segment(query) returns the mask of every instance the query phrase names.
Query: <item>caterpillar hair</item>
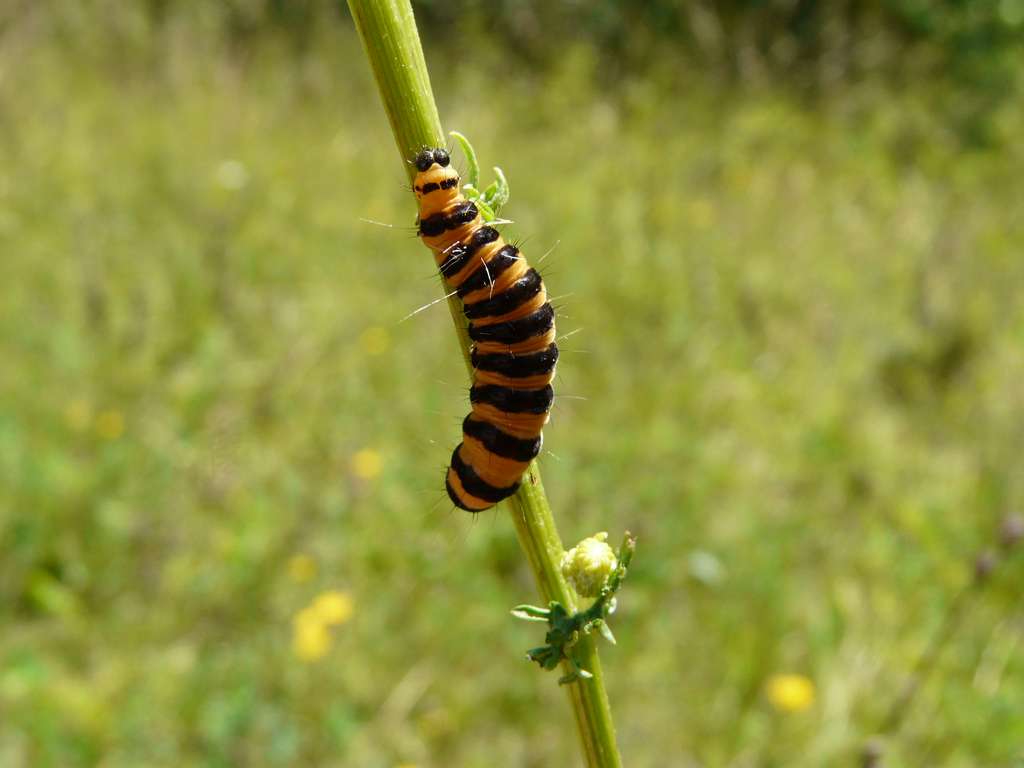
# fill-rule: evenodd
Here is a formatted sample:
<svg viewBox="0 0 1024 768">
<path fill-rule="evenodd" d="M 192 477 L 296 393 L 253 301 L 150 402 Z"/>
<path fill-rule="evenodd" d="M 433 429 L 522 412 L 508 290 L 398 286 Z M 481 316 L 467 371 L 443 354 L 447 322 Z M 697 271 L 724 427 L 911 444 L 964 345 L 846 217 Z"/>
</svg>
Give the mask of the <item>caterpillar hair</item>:
<svg viewBox="0 0 1024 768">
<path fill-rule="evenodd" d="M 471 359 L 474 371 L 470 397 L 472 409 L 463 422 L 463 439 L 453 452 L 445 483 L 448 494 L 455 506 L 474 513 L 485 510 L 516 492 L 522 475 L 542 446 L 542 427 L 547 423 L 553 399 L 552 381 L 558 356 L 555 340 L 554 312 L 539 272 L 529 267 L 517 247 L 506 243 L 496 229 L 485 224 L 475 204 L 462 195 L 458 171 L 451 167 L 446 149 L 425 149 L 413 160 L 418 172 L 413 186 L 419 205 L 418 234 L 433 253 L 443 276 L 462 301 L 473 345 Z"/>
</svg>

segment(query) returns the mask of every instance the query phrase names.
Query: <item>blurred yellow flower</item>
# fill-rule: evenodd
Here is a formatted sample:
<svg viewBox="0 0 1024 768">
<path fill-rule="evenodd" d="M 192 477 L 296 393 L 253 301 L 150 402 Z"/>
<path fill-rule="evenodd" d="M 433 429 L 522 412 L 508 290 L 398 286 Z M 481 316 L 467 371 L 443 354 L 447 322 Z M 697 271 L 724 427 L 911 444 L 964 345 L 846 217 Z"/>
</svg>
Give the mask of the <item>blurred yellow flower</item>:
<svg viewBox="0 0 1024 768">
<path fill-rule="evenodd" d="M 95 429 L 100 438 L 107 440 L 114 440 L 120 437 L 124 430 L 124 417 L 122 413 L 115 409 L 109 409 L 101 412 L 96 416 Z"/>
<path fill-rule="evenodd" d="M 293 556 L 289 559 L 287 568 L 289 576 L 292 580 L 298 583 L 303 583 L 312 580 L 316 575 L 318 568 L 315 560 L 309 555 L 300 553 Z"/>
<path fill-rule="evenodd" d="M 297 613 L 293 618 L 293 651 L 300 660 L 307 662 L 313 662 L 322 658 L 331 650 L 333 640 L 329 627 L 347 622 L 353 613 L 353 602 L 349 593 L 338 590 L 329 590 L 318 595 L 311 604 Z"/>
<path fill-rule="evenodd" d="M 353 612 L 353 601 L 349 593 L 337 590 L 331 590 L 320 594 L 314 601 L 311 608 L 321 622 L 327 625 L 336 625 L 346 622 L 351 616 Z"/>
<path fill-rule="evenodd" d="M 293 651 L 300 660 L 308 662 L 318 661 L 330 651 L 332 639 L 326 625 L 312 608 L 304 608 L 293 619 Z"/>
<path fill-rule="evenodd" d="M 372 355 L 380 355 L 386 353 L 390 346 L 390 336 L 385 328 L 377 326 L 373 326 L 366 329 L 362 334 L 360 340 L 363 347 L 367 354 Z"/>
<path fill-rule="evenodd" d="M 89 403 L 83 399 L 76 399 L 68 404 L 64 412 L 65 424 L 74 431 L 82 432 L 88 429 L 92 419 L 92 409 Z"/>
<path fill-rule="evenodd" d="M 766 688 L 767 696 L 772 705 L 778 710 L 785 712 L 802 712 L 812 706 L 815 700 L 815 687 L 813 682 L 807 677 L 797 674 L 777 674 L 769 678 Z"/>
<path fill-rule="evenodd" d="M 382 466 L 382 459 L 380 453 L 373 449 L 367 448 L 358 451 L 352 456 L 351 463 L 351 467 L 354 474 L 361 479 L 368 480 L 375 478 L 380 474 Z"/>
</svg>

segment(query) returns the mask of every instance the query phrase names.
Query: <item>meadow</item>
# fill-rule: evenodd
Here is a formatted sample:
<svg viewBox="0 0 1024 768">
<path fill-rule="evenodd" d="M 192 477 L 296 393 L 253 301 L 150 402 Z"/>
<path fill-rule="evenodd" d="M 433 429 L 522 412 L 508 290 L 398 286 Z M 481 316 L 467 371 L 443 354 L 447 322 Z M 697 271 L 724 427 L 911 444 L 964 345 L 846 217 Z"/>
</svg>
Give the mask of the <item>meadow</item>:
<svg viewBox="0 0 1024 768">
<path fill-rule="evenodd" d="M 272 35 L 240 49 L 202 26 L 128 29 L 113 47 L 99 25 L 66 30 L 30 13 L 0 37 L 0 766 L 94 766 L 574 766 L 579 756 L 564 692 L 522 656 L 541 634 L 507 613 L 535 597 L 534 584 L 503 509 L 472 517 L 450 507 L 441 478 L 468 402 L 466 373 L 444 303 L 404 318 L 441 295 L 430 256 L 413 235 L 414 205 L 357 38 L 344 20 L 320 29 L 300 54 Z M 619 645 L 601 650 L 622 751 L 627 766 L 865 766 L 865 744 L 884 750 L 884 765 L 1008 768 L 1024 761 L 1024 557 L 1001 526 L 1024 509 L 1024 257 L 1023 107 L 1009 102 L 992 114 L 992 143 L 968 147 L 931 105 L 955 94 L 937 82 L 903 90 L 867 80 L 812 102 L 775 85 L 728 88 L 667 61 L 604 83 L 600 49 L 569 43 L 551 67 L 519 70 L 483 39 L 468 64 L 428 35 L 424 42 L 444 125 L 470 136 L 485 168 L 500 164 L 511 182 L 508 231 L 542 267 L 566 334 L 541 469 L 566 544 L 598 531 L 634 531 L 640 545 L 613 624 Z"/>
</svg>

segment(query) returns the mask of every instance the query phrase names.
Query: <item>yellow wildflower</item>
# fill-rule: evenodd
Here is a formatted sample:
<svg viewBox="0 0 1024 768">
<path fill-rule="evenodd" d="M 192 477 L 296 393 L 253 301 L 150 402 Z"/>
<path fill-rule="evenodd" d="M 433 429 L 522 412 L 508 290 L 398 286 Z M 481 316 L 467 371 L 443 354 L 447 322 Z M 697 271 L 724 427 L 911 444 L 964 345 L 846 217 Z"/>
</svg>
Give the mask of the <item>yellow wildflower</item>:
<svg viewBox="0 0 1024 768">
<path fill-rule="evenodd" d="M 390 338 L 388 332 L 385 328 L 377 326 L 371 326 L 362 333 L 360 340 L 363 347 L 367 354 L 372 355 L 380 355 L 386 353 L 390 346 Z"/>
<path fill-rule="evenodd" d="M 303 661 L 310 662 L 316 661 L 324 657 L 330 651 L 332 639 L 327 626 L 312 608 L 305 608 L 296 615 L 293 620 L 293 650 L 297 657 Z"/>
<path fill-rule="evenodd" d="M 78 398 L 69 403 L 64 412 L 65 423 L 73 430 L 79 432 L 84 432 L 90 425 L 92 418 L 92 408 L 86 400 Z"/>
<path fill-rule="evenodd" d="M 297 613 L 293 619 L 293 650 L 297 657 L 306 662 L 312 662 L 321 659 L 330 651 L 333 640 L 328 627 L 346 622 L 353 614 L 353 602 L 349 593 L 338 590 L 331 590 L 322 593 L 307 607 Z"/>
<path fill-rule="evenodd" d="M 298 583 L 303 583 L 311 580 L 316 576 L 317 570 L 317 565 L 315 560 L 309 555 L 300 553 L 293 556 L 289 559 L 287 568 L 289 576 L 292 580 Z"/>
<path fill-rule="evenodd" d="M 120 437 L 124 430 L 124 417 L 122 413 L 115 409 L 109 409 L 101 412 L 97 415 L 95 425 L 96 432 L 102 439 L 109 440 L 114 440 Z"/>
<path fill-rule="evenodd" d="M 797 674 L 776 674 L 769 678 L 766 689 L 768 699 L 777 710 L 785 712 L 799 712 L 804 711 L 811 707 L 815 700 L 815 687 L 813 682 L 805 676 Z"/>
<path fill-rule="evenodd" d="M 378 451 L 369 448 L 365 448 L 356 452 L 353 456 L 351 462 L 351 467 L 354 474 L 358 477 L 365 480 L 370 480 L 376 477 L 380 474 L 382 466 L 382 458 Z"/>
<path fill-rule="evenodd" d="M 324 625 L 335 625 L 344 623 L 350 618 L 353 612 L 353 601 L 349 593 L 337 590 L 332 590 L 321 593 L 314 601 L 310 608 Z"/>
</svg>

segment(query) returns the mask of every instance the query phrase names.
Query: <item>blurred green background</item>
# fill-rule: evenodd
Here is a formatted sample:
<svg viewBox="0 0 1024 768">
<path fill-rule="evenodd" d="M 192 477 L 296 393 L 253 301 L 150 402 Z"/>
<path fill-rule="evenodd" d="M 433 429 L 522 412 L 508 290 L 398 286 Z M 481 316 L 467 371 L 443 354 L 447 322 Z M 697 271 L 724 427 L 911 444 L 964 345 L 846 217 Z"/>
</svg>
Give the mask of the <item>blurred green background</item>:
<svg viewBox="0 0 1024 768">
<path fill-rule="evenodd" d="M 869 738 L 886 766 L 1020 766 L 1024 757 L 1024 558 L 999 538 L 1000 521 L 1024 507 L 1024 163 L 1021 49 L 1024 0 L 972 2 L 472 2 L 416 4 L 443 123 L 471 137 L 485 167 L 501 164 L 511 181 L 510 230 L 542 264 L 566 334 L 542 470 L 566 544 L 600 530 L 637 532 L 640 546 L 603 659 L 627 766 L 860 766 Z M 536 595 L 504 511 L 469 517 L 446 502 L 441 476 L 467 405 L 465 372 L 443 303 L 404 322 L 403 316 L 440 295 L 430 257 L 413 236 L 414 205 L 347 10 L 327 0 L 2 2 L 0 18 L 0 766 L 576 766 L 579 752 L 564 693 L 522 655 L 540 640 L 539 627 L 511 620 L 507 609 Z M 996 568 L 979 581 L 974 559 L 990 549 Z M 903 704 L 907 683 L 920 666 L 931 668 Z"/>
</svg>

